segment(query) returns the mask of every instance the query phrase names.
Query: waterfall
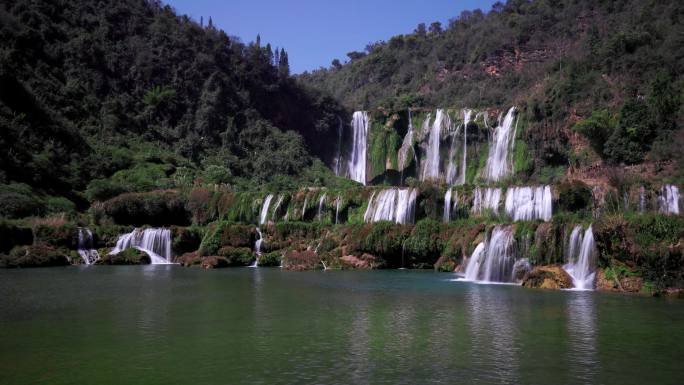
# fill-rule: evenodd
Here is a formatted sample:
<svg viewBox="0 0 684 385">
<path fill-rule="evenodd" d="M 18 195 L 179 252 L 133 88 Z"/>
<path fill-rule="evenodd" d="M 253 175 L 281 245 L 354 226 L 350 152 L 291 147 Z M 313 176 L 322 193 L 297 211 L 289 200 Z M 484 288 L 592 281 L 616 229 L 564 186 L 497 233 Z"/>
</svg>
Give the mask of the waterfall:
<svg viewBox="0 0 684 385">
<path fill-rule="evenodd" d="M 259 224 L 263 224 L 266 222 L 269 210 L 269 207 L 271 202 L 273 198 L 273 194 L 268 194 L 264 199 L 260 213 Z"/>
<path fill-rule="evenodd" d="M 663 185 L 660 191 L 660 196 L 658 197 L 659 209 L 661 213 L 668 214 L 679 214 L 679 205 L 680 195 L 678 187 L 673 185 Z"/>
<path fill-rule="evenodd" d="M 274 207 L 272 217 L 271 217 L 273 222 L 276 222 L 277 220 L 277 215 L 281 205 L 284 199 L 284 195 L 280 194 L 278 198 Z"/>
<path fill-rule="evenodd" d="M 305 218 L 305 214 L 307 209 L 308 201 L 308 196 L 305 196 L 304 204 L 303 204 L 301 216 L 301 217 L 302 222 Z"/>
<path fill-rule="evenodd" d="M 365 111 L 355 111 L 352 120 L 353 136 L 352 153 L 351 153 L 349 165 L 349 174 L 350 178 L 365 185 L 366 183 L 366 165 L 367 139 L 369 128 L 369 114 Z"/>
<path fill-rule="evenodd" d="M 450 221 L 451 211 L 451 203 L 452 191 L 449 187 L 446 192 L 444 198 L 443 219 L 444 222 L 447 223 Z"/>
<path fill-rule="evenodd" d="M 456 210 L 458 202 L 458 196 L 457 192 L 454 192 L 450 189 L 448 189 L 445 194 L 444 202 L 443 217 L 444 222 L 447 223 L 451 220 L 451 216 L 452 212 Z"/>
<path fill-rule="evenodd" d="M 439 178 L 440 154 L 440 144 L 441 134 L 443 127 L 449 128 L 451 125 L 451 121 L 447 113 L 442 109 L 437 109 L 435 119 L 430 129 L 427 153 L 427 157 L 421 180 L 435 179 Z"/>
<path fill-rule="evenodd" d="M 473 196 L 472 213 L 481 215 L 486 210 L 492 210 L 494 214 L 498 214 L 502 191 L 500 188 L 475 188 L 473 192 Z"/>
<path fill-rule="evenodd" d="M 131 232 L 120 236 L 114 249 L 108 254 L 113 255 L 129 248 L 135 248 L 146 253 L 150 256 L 152 264 L 171 264 L 171 238 L 170 230 L 162 228 L 149 228 L 144 230 L 135 229 Z"/>
<path fill-rule="evenodd" d="M 463 152 L 462 156 L 463 158 L 461 166 L 461 174 L 460 179 L 458 183 L 462 185 L 466 183 L 467 161 L 467 127 L 471 120 L 472 116 L 472 110 L 466 109 L 464 112 L 463 148 Z"/>
<path fill-rule="evenodd" d="M 466 280 L 488 282 L 514 282 L 514 267 L 516 263 L 514 254 L 512 229 L 510 227 L 496 226 L 493 230 L 489 239 L 479 244 L 474 251 L 467 265 L 465 275 Z"/>
<path fill-rule="evenodd" d="M 456 183 L 457 164 L 453 161 L 456 155 L 457 143 L 457 138 L 459 131 L 457 129 L 452 131 L 451 140 L 448 157 L 448 163 L 445 177 L 447 185 L 452 185 Z"/>
<path fill-rule="evenodd" d="M 326 194 L 325 193 L 320 197 L 319 201 L 318 206 L 317 216 L 319 220 L 322 220 L 322 217 L 323 211 L 325 207 Z"/>
<path fill-rule="evenodd" d="M 644 214 L 646 210 L 646 203 L 645 190 L 644 186 L 641 186 L 639 190 L 639 210 L 640 214 Z"/>
<path fill-rule="evenodd" d="M 408 119 L 409 121 L 408 126 L 408 130 L 404 138 L 401 146 L 398 153 L 398 166 L 400 171 L 403 171 L 407 165 L 408 155 L 408 151 L 411 150 L 415 159 L 415 150 L 413 144 L 413 138 L 414 134 L 413 129 L 411 113 L 409 108 L 408 115 Z"/>
<path fill-rule="evenodd" d="M 85 228 L 78 228 L 78 242 L 77 251 L 83 260 L 86 265 L 90 265 L 94 263 L 100 259 L 98 251 L 93 248 L 94 245 L 92 233 L 89 229 Z"/>
<path fill-rule="evenodd" d="M 339 214 L 339 212 L 341 201 L 339 194 L 336 199 L 336 205 L 335 220 L 335 224 L 338 224 Z"/>
<path fill-rule="evenodd" d="M 399 189 L 398 192 L 398 199 L 395 218 L 395 223 L 402 224 L 413 223 L 415 215 L 415 206 L 417 191 L 416 189 Z"/>
<path fill-rule="evenodd" d="M 380 191 L 376 196 L 375 191 L 371 196 L 364 217 L 365 222 L 392 221 L 400 224 L 413 223 L 415 215 L 415 205 L 417 193 L 416 189 L 402 189 L 393 188 Z"/>
<path fill-rule="evenodd" d="M 263 241 L 263 237 L 259 227 L 256 227 L 256 229 L 258 237 L 255 243 L 255 251 L 256 257 L 253 263 L 248 267 L 252 267 L 254 268 L 258 267 L 258 258 L 261 254 L 261 249 Z"/>
<path fill-rule="evenodd" d="M 496 127 L 492 142 L 490 143 L 488 156 L 484 173 L 485 178 L 491 181 L 497 181 L 509 175 L 512 170 L 511 163 L 509 157 L 509 151 L 514 147 L 515 131 L 513 127 L 513 123 L 516 113 L 516 107 L 511 107 L 502 122 Z"/>
<path fill-rule="evenodd" d="M 340 177 L 342 159 L 341 158 L 342 134 L 343 136 L 343 124 L 342 120 L 338 115 L 338 127 L 337 131 L 338 135 L 337 152 L 335 159 L 335 175 Z"/>
<path fill-rule="evenodd" d="M 596 249 L 594 241 L 592 226 L 587 229 L 582 236 L 582 226 L 575 226 L 570 236 L 566 250 L 567 263 L 562 268 L 572 277 L 574 288 L 581 290 L 592 290 L 594 286 Z"/>
<path fill-rule="evenodd" d="M 511 187 L 506 191 L 505 209 L 508 216 L 514 221 L 527 221 L 540 219 L 546 221 L 551 220 L 552 214 L 552 195 L 551 186 L 528 187 Z"/>
</svg>

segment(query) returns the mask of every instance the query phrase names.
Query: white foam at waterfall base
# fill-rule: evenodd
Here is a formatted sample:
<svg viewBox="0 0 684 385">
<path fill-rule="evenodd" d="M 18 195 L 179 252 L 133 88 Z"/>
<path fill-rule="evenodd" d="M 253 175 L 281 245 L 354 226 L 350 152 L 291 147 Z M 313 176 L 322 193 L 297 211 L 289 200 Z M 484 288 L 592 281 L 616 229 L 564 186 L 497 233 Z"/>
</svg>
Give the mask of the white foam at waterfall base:
<svg viewBox="0 0 684 385">
<path fill-rule="evenodd" d="M 353 133 L 351 154 L 349 162 L 349 176 L 351 179 L 366 185 L 366 163 L 367 141 L 369 126 L 369 114 L 365 111 L 357 111 L 353 113 L 352 124 Z"/>
<path fill-rule="evenodd" d="M 596 260 L 596 249 L 594 241 L 592 226 L 590 225 L 588 229 L 582 234 L 582 226 L 575 226 L 569 238 L 566 257 L 568 261 L 562 268 L 571 276 L 575 290 L 594 290 L 594 285 Z"/>
<path fill-rule="evenodd" d="M 129 248 L 135 248 L 148 254 L 151 260 L 151 264 L 171 264 L 171 243 L 170 230 L 162 228 L 150 228 L 143 230 L 135 229 L 131 232 L 120 236 L 114 249 L 108 254 L 113 255 Z"/>
<path fill-rule="evenodd" d="M 514 254 L 512 228 L 504 226 L 496 226 L 493 230 L 491 236 L 486 240 L 478 245 L 472 254 L 467 265 L 465 275 L 465 280 L 486 283 L 514 283 L 514 268 L 516 261 Z"/>
<path fill-rule="evenodd" d="M 270 204 L 273 198 L 273 194 L 268 194 L 264 200 L 260 213 L 259 224 L 264 224 L 266 221 L 269 209 Z"/>
<path fill-rule="evenodd" d="M 673 185 L 663 185 L 660 191 L 660 196 L 658 197 L 659 209 L 661 213 L 668 214 L 673 214 L 677 215 L 680 211 L 679 206 L 680 195 L 678 187 Z"/>
<path fill-rule="evenodd" d="M 86 265 L 90 265 L 94 263 L 100 259 L 98 251 L 93 248 L 93 240 L 92 233 L 89 229 L 85 228 L 78 228 L 78 242 L 77 251 L 83 260 Z"/>
<path fill-rule="evenodd" d="M 391 221 L 402 224 L 413 223 L 415 215 L 415 203 L 417 195 L 416 189 L 402 189 L 393 188 L 383 190 L 376 194 L 375 191 L 371 196 L 364 217 L 365 222 Z"/>
<path fill-rule="evenodd" d="M 491 181 L 497 181 L 509 175 L 512 171 L 511 162 L 509 158 L 509 153 L 514 146 L 515 131 L 514 126 L 516 111 L 516 107 L 511 107 L 502 122 L 496 127 L 492 142 L 490 143 L 488 156 L 484 172 L 485 178 Z"/>
<path fill-rule="evenodd" d="M 552 217 L 552 192 L 550 186 L 543 186 L 533 187 L 525 186 L 523 187 L 511 187 L 506 191 L 505 209 L 508 216 L 515 221 L 525 221 L 541 219 L 548 222 Z"/>
</svg>

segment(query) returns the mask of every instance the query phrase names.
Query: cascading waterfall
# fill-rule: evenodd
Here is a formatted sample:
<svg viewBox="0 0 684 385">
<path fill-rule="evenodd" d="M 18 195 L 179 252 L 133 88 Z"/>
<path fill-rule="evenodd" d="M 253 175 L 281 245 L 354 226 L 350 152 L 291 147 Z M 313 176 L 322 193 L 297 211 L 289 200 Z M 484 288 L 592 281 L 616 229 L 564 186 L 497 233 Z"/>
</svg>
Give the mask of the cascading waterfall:
<svg viewBox="0 0 684 385">
<path fill-rule="evenodd" d="M 392 221 L 400 224 L 413 223 L 415 215 L 415 205 L 417 193 L 416 189 L 402 189 L 393 188 L 380 191 L 376 196 L 375 191 L 371 196 L 364 217 L 365 222 Z"/>
<path fill-rule="evenodd" d="M 444 200 L 443 219 L 445 223 L 448 223 L 451 219 L 452 212 L 456 210 L 458 202 L 458 193 L 453 191 L 451 189 L 447 189 Z"/>
<path fill-rule="evenodd" d="M 644 214 L 646 210 L 646 196 L 645 187 L 641 186 L 639 190 L 639 213 Z"/>
<path fill-rule="evenodd" d="M 89 229 L 85 228 L 78 228 L 78 242 L 77 251 L 83 260 L 86 265 L 90 265 L 94 263 L 100 259 L 98 251 L 93 248 L 94 243 L 92 233 Z"/>
<path fill-rule="evenodd" d="M 349 176 L 351 179 L 366 185 L 366 163 L 367 141 L 369 126 L 369 114 L 365 111 L 357 111 L 353 113 L 352 123 L 353 135 L 352 150 L 349 163 Z"/>
<path fill-rule="evenodd" d="M 317 218 L 322 221 L 322 217 L 323 211 L 325 207 L 326 194 L 325 193 L 320 197 L 318 205 Z"/>
<path fill-rule="evenodd" d="M 341 201 L 339 194 L 336 199 L 336 205 L 335 220 L 335 224 L 338 224 L 339 217 L 339 213 Z"/>
<path fill-rule="evenodd" d="M 527 186 L 521 187 L 511 187 L 506 191 L 505 209 L 508 216 L 514 221 L 527 221 L 540 219 L 546 221 L 551 220 L 552 214 L 552 195 L 551 186 L 543 186 L 531 187 Z"/>
<path fill-rule="evenodd" d="M 453 161 L 456 155 L 457 147 L 457 137 L 459 133 L 458 128 L 454 130 L 452 130 L 451 136 L 451 142 L 449 150 L 447 168 L 445 177 L 447 185 L 452 185 L 458 183 L 457 176 L 457 164 Z"/>
<path fill-rule="evenodd" d="M 451 201 L 452 191 L 451 189 L 447 189 L 444 199 L 443 217 L 443 221 L 447 224 L 450 220 L 451 212 Z"/>
<path fill-rule="evenodd" d="M 273 198 L 273 194 L 268 194 L 264 199 L 260 213 L 259 224 L 263 224 L 266 222 L 269 210 L 269 207 L 271 202 Z"/>
<path fill-rule="evenodd" d="M 440 161 L 440 147 L 441 133 L 445 127 L 447 130 L 451 125 L 451 121 L 448 114 L 442 109 L 437 109 L 435 119 L 430 129 L 429 136 L 428 146 L 425 165 L 421 176 L 421 180 L 437 179 L 440 175 L 439 171 Z"/>
<path fill-rule="evenodd" d="M 414 133 L 412 121 L 411 112 L 409 108 L 408 115 L 408 119 L 409 121 L 408 126 L 408 130 L 404 138 L 401 146 L 398 153 L 398 164 L 399 170 L 403 171 L 407 165 L 408 155 L 408 151 L 411 150 L 415 159 L 416 156 L 413 141 Z"/>
<path fill-rule="evenodd" d="M 498 214 L 501 198 L 502 191 L 501 188 L 474 188 L 473 195 L 472 213 L 480 215 L 486 210 L 490 210 L 494 212 L 494 214 Z"/>
<path fill-rule="evenodd" d="M 149 228 L 144 230 L 135 229 L 131 232 L 120 236 L 114 249 L 108 254 L 113 255 L 129 248 L 135 248 L 144 252 L 150 256 L 152 264 L 171 264 L 171 234 L 169 229 L 161 228 Z"/>
<path fill-rule="evenodd" d="M 461 166 L 461 175 L 458 184 L 462 185 L 466 183 L 467 161 L 467 127 L 471 120 L 473 111 L 468 109 L 464 110 L 463 147 L 463 152 L 462 156 L 463 158 Z"/>
<path fill-rule="evenodd" d="M 590 225 L 588 229 L 582 234 L 582 226 L 579 225 L 574 227 L 571 233 L 566 250 L 566 257 L 568 262 L 563 267 L 566 272 L 571 276 L 575 289 L 582 290 L 591 290 L 594 288 L 596 248 L 594 241 L 592 226 Z"/>
<path fill-rule="evenodd" d="M 273 210 L 273 214 L 272 215 L 271 220 L 275 222 L 277 219 L 277 215 L 282 203 L 284 199 L 284 195 L 280 194 L 282 195 L 279 195 Z"/>
<path fill-rule="evenodd" d="M 678 187 L 673 185 L 663 185 L 660 191 L 660 196 L 658 197 L 659 209 L 661 213 L 668 214 L 679 214 L 679 207 L 680 195 Z"/>
<path fill-rule="evenodd" d="M 302 222 L 305 218 L 305 216 L 308 204 L 308 196 L 306 196 L 304 202 L 302 209 L 301 216 L 301 217 Z"/>
<path fill-rule="evenodd" d="M 485 282 L 515 282 L 514 269 L 516 262 L 514 253 L 512 228 L 505 226 L 495 226 L 489 239 L 479 244 L 474 251 L 467 265 L 465 275 L 465 280 Z"/>
<path fill-rule="evenodd" d="M 513 149 L 515 137 L 515 131 L 513 123 L 516 115 L 516 107 L 511 107 L 502 122 L 496 127 L 492 142 L 490 143 L 488 156 L 484 173 L 484 177 L 491 181 L 497 181 L 509 175 L 512 171 L 511 162 L 509 158 L 509 151 Z"/>
<path fill-rule="evenodd" d="M 261 249 L 263 241 L 263 237 L 259 227 L 256 227 L 257 234 L 258 238 L 255 242 L 255 251 L 256 257 L 254 261 L 249 267 L 253 267 L 254 268 L 258 267 L 258 259 L 261 254 Z"/>
</svg>

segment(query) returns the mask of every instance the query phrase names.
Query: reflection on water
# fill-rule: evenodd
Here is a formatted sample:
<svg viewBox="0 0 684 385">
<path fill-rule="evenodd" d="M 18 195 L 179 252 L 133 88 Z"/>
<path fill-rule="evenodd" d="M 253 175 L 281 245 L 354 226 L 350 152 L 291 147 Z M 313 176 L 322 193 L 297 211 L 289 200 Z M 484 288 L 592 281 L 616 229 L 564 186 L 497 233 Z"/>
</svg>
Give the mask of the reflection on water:
<svg viewBox="0 0 684 385">
<path fill-rule="evenodd" d="M 566 301 L 567 305 L 567 321 L 569 349 L 568 353 L 569 369 L 570 374 L 576 379 L 578 383 L 584 384 L 595 383 L 597 375 L 600 371 L 600 365 L 597 352 L 597 325 L 595 303 L 595 293 L 576 291 L 567 294 L 572 297 Z"/>
<path fill-rule="evenodd" d="M 518 383 L 518 360 L 519 348 L 517 344 L 517 331 L 513 311 L 514 304 L 510 295 L 512 291 L 494 286 L 472 285 L 467 293 L 466 301 L 470 315 L 469 327 L 473 354 L 472 362 L 478 378 L 486 379 L 485 382 L 504 383 Z"/>
</svg>

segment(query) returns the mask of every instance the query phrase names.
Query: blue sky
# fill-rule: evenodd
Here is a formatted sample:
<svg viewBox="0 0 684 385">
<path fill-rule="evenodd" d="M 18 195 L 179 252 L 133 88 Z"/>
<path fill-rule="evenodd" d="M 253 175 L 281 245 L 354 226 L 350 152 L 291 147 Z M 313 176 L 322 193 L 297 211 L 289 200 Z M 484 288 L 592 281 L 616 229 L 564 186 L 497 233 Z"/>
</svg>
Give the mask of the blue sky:
<svg viewBox="0 0 684 385">
<path fill-rule="evenodd" d="M 234 0 L 221 2 L 208 0 L 165 0 L 180 14 L 186 14 L 198 21 L 202 15 L 206 24 L 210 16 L 215 25 L 231 35 L 238 36 L 245 42 L 253 41 L 259 32 L 263 44 L 270 42 L 273 46 L 284 47 L 288 53 L 292 72 L 297 73 L 322 67 L 328 67 L 333 59 L 347 60 L 346 53 L 355 50 L 362 51 L 369 42 L 388 39 L 392 36 L 411 32 L 417 24 L 423 22 L 429 25 L 432 21 L 441 21 L 445 27 L 449 19 L 455 17 L 463 10 L 481 9 L 488 12 L 495 0 L 357 0 L 337 1 L 315 0 Z"/>
</svg>

